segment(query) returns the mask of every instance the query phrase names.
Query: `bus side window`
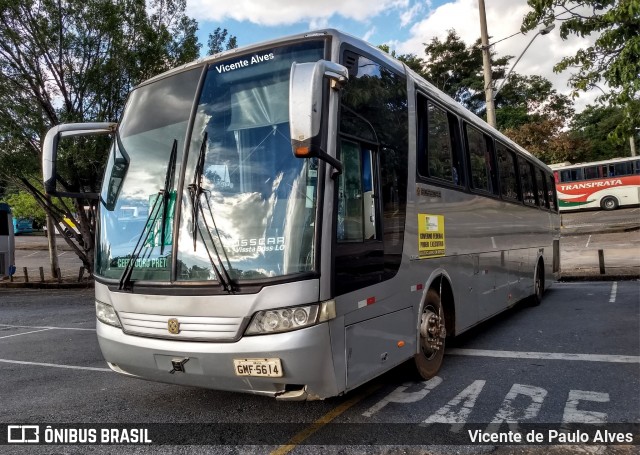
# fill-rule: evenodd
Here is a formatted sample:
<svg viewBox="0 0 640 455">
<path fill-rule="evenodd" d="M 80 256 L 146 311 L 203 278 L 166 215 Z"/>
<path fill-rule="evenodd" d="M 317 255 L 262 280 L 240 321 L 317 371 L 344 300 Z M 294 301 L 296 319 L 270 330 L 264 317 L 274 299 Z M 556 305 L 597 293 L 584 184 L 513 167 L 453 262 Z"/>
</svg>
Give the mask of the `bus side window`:
<svg viewBox="0 0 640 455">
<path fill-rule="evenodd" d="M 593 179 L 598 179 L 599 177 L 598 167 L 596 166 L 592 166 L 588 167 L 584 167 L 584 177 L 586 180 Z"/>
<path fill-rule="evenodd" d="M 622 176 L 631 175 L 633 172 L 632 167 L 632 163 L 630 162 L 624 162 L 622 163 L 616 163 L 613 165 L 614 171 L 614 176 Z"/>
<path fill-rule="evenodd" d="M 549 175 L 548 181 L 548 185 L 547 189 L 548 193 L 549 207 L 551 211 L 556 212 L 558 207 L 557 202 L 556 184 L 555 179 L 553 175 Z"/>
<path fill-rule="evenodd" d="M 469 125 L 465 125 L 467 144 L 467 148 L 470 166 L 471 176 L 471 184 L 472 188 L 494 194 L 497 194 L 496 174 L 493 164 L 492 153 L 488 138 L 480 131 Z"/>
<path fill-rule="evenodd" d="M 532 167 L 530 163 L 523 158 L 518 160 L 519 164 L 520 178 L 524 203 L 528 205 L 536 205 L 536 195 L 534 189 L 533 177 L 532 172 Z"/>
<path fill-rule="evenodd" d="M 457 185 L 461 185 L 459 147 L 456 147 L 455 129 L 457 121 L 455 117 L 426 99 L 418 93 L 418 132 L 419 138 L 417 163 L 419 175 L 442 180 Z"/>
<path fill-rule="evenodd" d="M 548 208 L 549 206 L 548 194 L 546 188 L 546 183 L 544 174 L 542 170 L 543 169 L 535 168 L 536 179 L 537 195 L 538 206 L 542 208 Z"/>
<path fill-rule="evenodd" d="M 503 198 L 516 201 L 521 201 L 522 198 L 518 188 L 516 163 L 514 153 L 500 143 L 496 143 L 496 155 L 498 162 L 499 178 L 500 182 L 501 194 Z"/>
<path fill-rule="evenodd" d="M 343 141 L 341 148 L 341 157 L 345 171 L 340 175 L 338 185 L 338 212 L 337 241 L 342 242 L 361 242 L 368 239 L 376 239 L 376 211 L 374 195 L 374 186 L 372 152 L 366 149 L 361 149 L 356 143 Z"/>
</svg>

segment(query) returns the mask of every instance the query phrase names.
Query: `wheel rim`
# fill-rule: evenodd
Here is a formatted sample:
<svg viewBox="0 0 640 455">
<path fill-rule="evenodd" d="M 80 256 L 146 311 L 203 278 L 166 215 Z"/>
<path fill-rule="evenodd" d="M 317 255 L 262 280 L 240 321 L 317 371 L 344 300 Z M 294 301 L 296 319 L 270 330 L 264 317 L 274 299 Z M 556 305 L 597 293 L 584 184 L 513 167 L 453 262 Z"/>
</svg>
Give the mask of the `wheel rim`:
<svg viewBox="0 0 640 455">
<path fill-rule="evenodd" d="M 424 308 L 421 319 L 420 330 L 420 337 L 421 349 L 426 359 L 429 360 L 433 359 L 438 353 L 442 346 L 441 338 L 444 338 L 443 333 L 444 328 L 441 323 L 441 318 L 438 316 L 437 311 L 433 306 L 429 305 Z"/>
<path fill-rule="evenodd" d="M 608 199 L 606 200 L 605 201 L 605 208 L 612 209 L 615 205 L 613 201 L 614 200 Z"/>
</svg>

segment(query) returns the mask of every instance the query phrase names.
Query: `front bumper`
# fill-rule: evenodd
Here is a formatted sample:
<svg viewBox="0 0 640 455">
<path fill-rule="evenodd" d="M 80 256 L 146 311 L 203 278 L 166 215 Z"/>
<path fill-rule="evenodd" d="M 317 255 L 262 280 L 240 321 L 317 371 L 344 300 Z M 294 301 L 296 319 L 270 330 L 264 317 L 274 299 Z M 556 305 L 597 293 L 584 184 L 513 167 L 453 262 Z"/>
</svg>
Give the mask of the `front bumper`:
<svg viewBox="0 0 640 455">
<path fill-rule="evenodd" d="M 305 389 L 308 397 L 325 398 L 338 394 L 331 350 L 329 326 L 325 323 L 286 333 L 244 337 L 234 343 L 192 342 L 149 338 L 127 335 L 122 330 L 97 321 L 98 341 L 104 357 L 114 371 L 148 380 L 183 385 L 272 396 L 280 395 L 287 391 Z M 282 363 L 283 377 L 275 378 L 236 376 L 233 360 L 244 358 L 280 358 Z M 185 364 L 185 372 L 170 373 L 172 367 L 171 360 L 177 358 L 190 358 Z"/>
</svg>

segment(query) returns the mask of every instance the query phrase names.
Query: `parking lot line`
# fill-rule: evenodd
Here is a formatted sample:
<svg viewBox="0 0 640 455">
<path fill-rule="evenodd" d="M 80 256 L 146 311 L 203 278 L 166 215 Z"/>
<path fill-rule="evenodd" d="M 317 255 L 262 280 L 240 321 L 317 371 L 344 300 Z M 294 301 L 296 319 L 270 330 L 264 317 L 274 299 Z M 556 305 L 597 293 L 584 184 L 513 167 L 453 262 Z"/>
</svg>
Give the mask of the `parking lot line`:
<svg viewBox="0 0 640 455">
<path fill-rule="evenodd" d="M 491 350 L 467 349 L 454 348 L 444 351 L 449 355 L 473 356 L 501 358 L 528 359 L 555 360 L 589 361 L 594 362 L 625 363 L 640 364 L 640 356 L 611 355 L 601 354 L 585 354 L 563 353 L 531 352 Z"/>
<path fill-rule="evenodd" d="M 0 340 L 1 339 L 18 336 L 35 333 L 51 330 L 50 328 L 42 328 L 44 329 L 32 331 L 20 333 L 9 335 L 4 336 L 0 336 Z"/>
<path fill-rule="evenodd" d="M 67 330 L 90 331 L 95 331 L 95 328 L 84 328 L 66 327 L 44 326 L 34 326 L 18 325 L 0 324 L 0 327 L 23 328 L 45 329 L 54 330 Z"/>
<path fill-rule="evenodd" d="M 609 303 L 615 303 L 617 294 L 617 282 L 615 282 L 612 284 L 610 296 Z"/>
<path fill-rule="evenodd" d="M 339 405 L 328 412 L 306 428 L 295 435 L 286 443 L 271 452 L 270 455 L 286 455 L 311 436 L 323 427 L 332 421 L 353 406 L 383 387 L 378 382 L 374 384 L 355 396 Z"/>
<path fill-rule="evenodd" d="M 86 367 L 77 366 L 45 363 L 33 362 L 12 360 L 8 359 L 0 359 L 0 363 L 18 364 L 25 365 L 40 366 L 60 368 L 69 369 L 84 370 L 95 371 L 112 372 L 112 370 L 108 368 Z"/>
</svg>

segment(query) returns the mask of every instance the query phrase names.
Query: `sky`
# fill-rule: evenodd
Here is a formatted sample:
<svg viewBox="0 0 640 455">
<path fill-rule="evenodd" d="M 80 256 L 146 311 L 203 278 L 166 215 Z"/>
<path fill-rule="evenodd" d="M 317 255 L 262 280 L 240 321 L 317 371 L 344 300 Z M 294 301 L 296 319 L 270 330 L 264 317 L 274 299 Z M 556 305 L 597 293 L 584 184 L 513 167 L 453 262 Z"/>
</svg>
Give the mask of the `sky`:
<svg viewBox="0 0 640 455">
<path fill-rule="evenodd" d="M 334 28 L 361 38 L 374 45 L 387 44 L 399 54 L 412 53 L 424 58 L 424 45 L 434 37 L 446 38 L 448 29 L 454 29 L 468 45 L 473 44 L 480 36 L 478 0 L 191 0 L 187 0 L 187 14 L 199 22 L 199 38 L 205 53 L 208 35 L 218 27 L 224 28 L 237 37 L 239 46 L 248 45 L 271 39 L 322 28 Z M 547 35 L 537 37 L 513 70 L 524 75 L 541 75 L 550 80 L 558 92 L 569 95 L 571 91 L 567 84 L 569 72 L 554 74 L 553 67 L 562 57 L 572 55 L 580 48 L 588 46 L 594 39 L 573 37 L 564 41 L 560 38 L 558 25 Z M 492 43 L 519 32 L 523 17 L 529 10 L 525 0 L 485 0 L 489 42 Z M 532 31 L 525 35 L 519 34 L 498 43 L 493 48 L 498 56 L 513 55 L 512 63 L 521 54 L 536 32 Z M 592 104 L 599 93 L 591 91 L 575 100 L 576 111 L 580 111 L 588 104 Z"/>
</svg>

